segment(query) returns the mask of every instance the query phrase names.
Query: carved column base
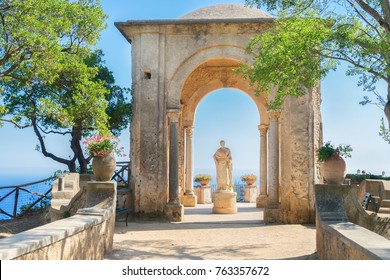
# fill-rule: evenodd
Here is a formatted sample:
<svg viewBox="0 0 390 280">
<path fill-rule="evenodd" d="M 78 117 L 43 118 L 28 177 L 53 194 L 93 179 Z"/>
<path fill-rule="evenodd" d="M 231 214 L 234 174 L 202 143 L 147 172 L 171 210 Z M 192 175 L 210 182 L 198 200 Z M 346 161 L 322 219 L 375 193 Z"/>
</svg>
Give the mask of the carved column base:
<svg viewBox="0 0 390 280">
<path fill-rule="evenodd" d="M 268 196 L 266 195 L 259 195 L 256 200 L 256 207 L 259 208 L 266 208 L 268 204 Z"/>
<path fill-rule="evenodd" d="M 174 222 L 181 222 L 183 221 L 184 213 L 184 208 L 182 204 L 178 203 L 177 204 L 175 203 L 169 204 L 169 203 L 165 206 L 164 211 L 165 216 L 169 221 Z"/>
<path fill-rule="evenodd" d="M 278 203 L 268 203 L 267 209 L 266 207 L 264 210 L 264 222 L 269 223 L 280 223 L 281 221 L 281 213 L 280 204 Z"/>
<path fill-rule="evenodd" d="M 252 203 L 256 202 L 257 196 L 257 187 L 253 185 L 248 185 L 244 187 L 244 202 L 251 203 Z"/>
<path fill-rule="evenodd" d="M 181 203 L 186 207 L 195 207 L 197 204 L 197 196 L 194 194 L 184 194 L 181 199 Z"/>
<path fill-rule="evenodd" d="M 214 202 L 213 213 L 220 214 L 233 214 L 237 213 L 237 208 L 236 204 L 237 198 L 237 193 L 233 192 L 227 192 L 222 191 L 218 192 L 214 192 Z"/>
</svg>

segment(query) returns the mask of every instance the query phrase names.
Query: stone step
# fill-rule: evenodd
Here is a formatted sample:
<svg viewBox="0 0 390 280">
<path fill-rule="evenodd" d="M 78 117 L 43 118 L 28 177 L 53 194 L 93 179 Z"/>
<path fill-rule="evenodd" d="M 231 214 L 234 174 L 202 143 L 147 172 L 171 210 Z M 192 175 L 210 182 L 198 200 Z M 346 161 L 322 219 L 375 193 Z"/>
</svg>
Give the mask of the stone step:
<svg viewBox="0 0 390 280">
<path fill-rule="evenodd" d="M 69 204 L 71 200 L 69 199 L 54 199 L 54 200 L 52 199 L 51 203 L 51 207 L 55 209 L 60 210 L 60 209 L 62 205 L 66 206 L 69 205 Z"/>
<path fill-rule="evenodd" d="M 72 199 L 74 195 L 74 191 L 72 190 L 65 190 L 61 191 L 53 191 L 52 194 L 52 199 L 68 199 L 68 200 Z"/>
<path fill-rule="evenodd" d="M 390 200 L 389 199 L 386 199 L 382 200 L 381 204 L 381 208 L 384 207 L 390 207 Z"/>
<path fill-rule="evenodd" d="M 385 214 L 390 214 L 390 207 L 381 207 L 378 212 L 378 213 Z"/>
</svg>

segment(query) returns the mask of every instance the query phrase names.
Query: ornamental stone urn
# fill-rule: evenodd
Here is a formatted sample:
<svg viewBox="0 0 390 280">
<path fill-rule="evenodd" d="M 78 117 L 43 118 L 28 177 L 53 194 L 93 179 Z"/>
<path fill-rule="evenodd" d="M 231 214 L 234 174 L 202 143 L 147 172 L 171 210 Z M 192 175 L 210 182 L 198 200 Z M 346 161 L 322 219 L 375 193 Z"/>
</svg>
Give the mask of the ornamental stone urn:
<svg viewBox="0 0 390 280">
<path fill-rule="evenodd" d="M 321 172 L 324 178 L 328 184 L 342 184 L 344 181 L 346 174 L 346 164 L 343 158 L 336 152 L 324 162 L 321 163 Z"/>
<path fill-rule="evenodd" d="M 102 156 L 94 156 L 93 159 L 92 164 L 93 172 L 96 177 L 97 181 L 111 181 L 111 180 L 116 168 L 116 160 L 114 155 L 112 152 Z"/>
</svg>

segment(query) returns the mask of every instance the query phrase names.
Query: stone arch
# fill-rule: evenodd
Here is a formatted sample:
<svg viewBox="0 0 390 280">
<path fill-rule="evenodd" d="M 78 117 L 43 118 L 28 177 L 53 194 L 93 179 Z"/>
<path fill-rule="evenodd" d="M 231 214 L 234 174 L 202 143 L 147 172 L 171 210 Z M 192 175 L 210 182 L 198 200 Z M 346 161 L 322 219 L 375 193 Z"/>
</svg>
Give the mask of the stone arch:
<svg viewBox="0 0 390 280">
<path fill-rule="evenodd" d="M 213 46 L 212 48 L 202 49 L 184 62 L 175 74 L 176 74 L 172 80 L 170 93 L 181 93 L 179 94 L 172 94 L 168 100 L 173 101 L 173 105 L 179 103 L 181 107 L 181 121 L 179 131 L 179 161 L 186 163 L 179 167 L 179 185 L 183 186 L 181 195 L 184 206 L 194 206 L 195 203 L 191 202 L 193 186 L 192 161 L 192 136 L 196 110 L 201 101 L 209 94 L 214 91 L 225 88 L 230 88 L 238 90 L 247 95 L 254 103 L 259 113 L 260 121 L 259 127 L 269 127 L 269 117 L 267 111 L 268 102 L 265 94 L 256 94 L 254 88 L 238 74 L 234 74 L 233 70 L 238 67 L 240 63 L 245 63 L 246 58 L 244 49 L 233 46 L 223 46 L 223 49 L 217 50 L 222 46 Z M 266 178 L 267 174 L 266 170 L 267 154 L 266 148 L 263 147 L 262 151 L 260 155 L 262 169 L 258 172 L 261 174 L 263 190 L 266 194 Z M 262 145 L 264 146 L 266 141 L 263 138 Z"/>
<path fill-rule="evenodd" d="M 196 108 L 203 98 L 211 92 L 224 88 L 231 88 L 239 90 L 251 98 L 258 110 L 261 121 L 264 124 L 268 124 L 269 120 L 267 112 L 267 96 L 263 94 L 256 95 L 253 87 L 249 86 L 248 82 L 244 81 L 240 74 L 233 74 L 233 69 L 237 67 L 242 62 L 229 58 L 226 57 L 222 58 L 211 58 L 198 65 L 187 77 L 182 87 L 180 98 L 180 102 L 182 109 L 182 120 L 185 125 L 192 125 L 193 123 Z"/>
<path fill-rule="evenodd" d="M 203 98 L 208 92 L 222 88 L 234 88 L 240 90 L 249 95 L 256 105 L 259 111 L 260 117 L 267 124 L 268 117 L 266 113 L 267 107 L 267 99 L 265 95 L 256 96 L 254 89 L 245 81 L 242 78 L 239 74 L 233 75 L 232 70 L 237 67 L 240 63 L 250 63 L 250 57 L 246 55 L 244 47 L 236 45 L 213 45 L 200 49 L 184 60 L 176 70 L 174 74 L 168 83 L 167 96 L 167 108 L 179 108 L 195 101 L 196 105 L 200 102 L 199 97 Z M 204 79 L 212 71 L 207 71 L 207 68 L 218 68 L 226 68 L 224 72 L 224 77 L 220 76 L 216 77 L 216 71 L 213 71 L 214 76 L 209 77 L 206 85 L 202 81 L 202 87 L 197 87 L 194 96 L 187 96 L 188 84 L 200 75 Z M 191 101 L 187 100 L 191 97 Z M 183 92 L 185 96 L 183 98 Z"/>
<path fill-rule="evenodd" d="M 313 192 L 314 184 L 320 180 L 316 167 L 317 163 L 314 157 L 314 151 L 321 138 L 320 92 L 318 87 L 308 89 L 308 94 L 299 98 L 288 98 L 282 112 L 267 112 L 267 97 L 263 94 L 257 96 L 252 88 L 238 76 L 232 76 L 232 69 L 242 63 L 251 63 L 251 56 L 246 54 L 245 49 L 250 38 L 267 30 L 274 21 L 271 15 L 254 8 L 234 4 L 205 7 L 178 19 L 158 20 L 132 20 L 115 24 L 132 46 L 133 118 L 131 123 L 130 146 L 131 168 L 130 186 L 134 213 L 159 215 L 163 214 L 171 220 L 180 221 L 183 215 L 183 207 L 179 200 L 179 190 L 185 184 L 179 179 L 184 177 L 183 173 L 185 146 L 185 139 L 190 138 L 196 109 L 201 100 L 209 93 L 220 88 L 233 88 L 242 91 L 252 99 L 258 108 L 261 122 L 259 126 L 261 150 L 269 153 L 267 174 L 270 179 L 267 183 L 268 193 L 263 197 L 266 204 L 264 215 L 265 221 L 272 222 L 304 223 L 314 221 L 314 199 Z"/>
</svg>

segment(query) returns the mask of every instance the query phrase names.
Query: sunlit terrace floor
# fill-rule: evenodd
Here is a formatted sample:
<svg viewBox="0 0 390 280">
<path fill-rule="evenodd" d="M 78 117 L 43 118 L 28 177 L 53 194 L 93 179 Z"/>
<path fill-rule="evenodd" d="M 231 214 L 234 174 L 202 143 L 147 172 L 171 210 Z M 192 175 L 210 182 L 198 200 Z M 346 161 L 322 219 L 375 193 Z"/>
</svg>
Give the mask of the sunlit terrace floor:
<svg viewBox="0 0 390 280">
<path fill-rule="evenodd" d="M 212 205 L 199 205 L 194 208 L 186 207 L 184 222 L 180 223 L 156 222 L 130 222 L 126 228 L 124 220 L 116 222 L 113 250 L 105 259 L 120 260 L 224 260 L 291 259 L 317 259 L 315 252 L 315 225 L 266 225 L 263 221 L 263 210 L 255 207 L 254 203 L 238 203 L 238 214 L 212 214 Z"/>
</svg>

